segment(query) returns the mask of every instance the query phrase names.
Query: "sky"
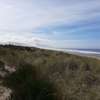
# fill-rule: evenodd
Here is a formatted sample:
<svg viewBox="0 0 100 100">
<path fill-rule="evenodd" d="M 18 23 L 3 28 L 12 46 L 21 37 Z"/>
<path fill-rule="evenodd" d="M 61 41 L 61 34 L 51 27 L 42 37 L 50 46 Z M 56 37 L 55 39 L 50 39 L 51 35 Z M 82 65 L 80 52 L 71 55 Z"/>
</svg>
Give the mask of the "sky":
<svg viewBox="0 0 100 100">
<path fill-rule="evenodd" d="M 29 45 L 41 46 L 45 47 L 46 46 L 50 47 L 63 48 L 91 48 L 100 49 L 100 0 L 0 0 L 0 42 L 2 43 L 11 42 L 21 43 L 25 43 Z"/>
</svg>

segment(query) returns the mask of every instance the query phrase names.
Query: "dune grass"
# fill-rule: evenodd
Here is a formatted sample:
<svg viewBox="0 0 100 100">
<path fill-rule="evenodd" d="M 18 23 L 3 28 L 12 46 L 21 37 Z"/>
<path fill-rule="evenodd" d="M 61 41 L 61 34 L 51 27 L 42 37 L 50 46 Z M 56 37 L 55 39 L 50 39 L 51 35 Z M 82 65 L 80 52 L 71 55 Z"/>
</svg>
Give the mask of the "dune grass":
<svg viewBox="0 0 100 100">
<path fill-rule="evenodd" d="M 12 99 L 13 100 L 100 100 L 100 61 L 96 59 L 89 58 L 77 56 L 61 52 L 46 50 L 35 48 L 20 47 L 18 46 L 6 45 L 8 46 L 1 46 L 0 49 L 0 60 L 10 65 L 15 65 L 17 69 L 17 71 L 6 78 L 4 82 L 4 85 L 12 89 L 13 90 Z"/>
</svg>

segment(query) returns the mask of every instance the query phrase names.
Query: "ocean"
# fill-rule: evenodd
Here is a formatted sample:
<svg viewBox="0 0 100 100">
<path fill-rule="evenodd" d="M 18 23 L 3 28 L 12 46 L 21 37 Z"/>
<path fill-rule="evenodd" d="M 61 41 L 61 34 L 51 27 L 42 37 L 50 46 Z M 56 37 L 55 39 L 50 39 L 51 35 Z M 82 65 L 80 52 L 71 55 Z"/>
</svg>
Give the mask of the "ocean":
<svg viewBox="0 0 100 100">
<path fill-rule="evenodd" d="M 76 49 L 77 48 L 73 49 L 63 49 L 63 51 L 74 53 L 78 53 L 89 54 L 95 54 L 100 55 L 100 49 L 78 49 L 80 48 Z"/>
</svg>

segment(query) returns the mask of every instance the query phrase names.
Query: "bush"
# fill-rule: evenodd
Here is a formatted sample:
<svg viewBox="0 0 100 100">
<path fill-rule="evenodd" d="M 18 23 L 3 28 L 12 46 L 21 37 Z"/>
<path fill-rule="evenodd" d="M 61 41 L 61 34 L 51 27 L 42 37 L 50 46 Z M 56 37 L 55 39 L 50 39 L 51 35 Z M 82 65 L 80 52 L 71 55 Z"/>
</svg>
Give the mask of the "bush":
<svg viewBox="0 0 100 100">
<path fill-rule="evenodd" d="M 55 94 L 56 92 L 53 85 L 48 81 L 43 79 L 39 79 L 37 75 L 36 76 L 36 72 L 37 71 L 33 70 L 33 66 L 29 64 L 23 63 L 25 64 L 21 64 L 21 65 L 17 71 L 8 77 L 7 78 L 4 84 L 8 87 L 10 87 L 13 91 L 12 97 L 11 95 L 12 100 L 56 100 L 56 96 Z"/>
</svg>

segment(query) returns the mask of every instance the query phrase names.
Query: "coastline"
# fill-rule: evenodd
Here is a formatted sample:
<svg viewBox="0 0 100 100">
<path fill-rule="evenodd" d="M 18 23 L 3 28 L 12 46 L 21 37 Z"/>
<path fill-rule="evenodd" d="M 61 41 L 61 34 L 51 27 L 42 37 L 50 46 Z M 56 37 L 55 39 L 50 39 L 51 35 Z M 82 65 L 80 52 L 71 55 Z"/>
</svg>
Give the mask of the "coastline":
<svg viewBox="0 0 100 100">
<path fill-rule="evenodd" d="M 43 49 L 56 51 L 65 53 L 72 54 L 78 56 L 85 57 L 92 58 L 100 60 L 100 52 L 88 51 L 79 50 L 65 49 L 51 48 L 42 48 L 42 47 L 39 49 Z"/>
<path fill-rule="evenodd" d="M 100 60 L 100 55 L 90 54 L 78 53 L 73 53 L 75 52 L 71 53 L 67 52 L 70 54 L 72 54 L 84 57 L 93 58 Z"/>
<path fill-rule="evenodd" d="M 48 50 L 61 52 L 71 54 L 78 56 L 79 56 L 85 57 L 92 58 L 100 60 L 100 52 L 92 51 L 90 51 L 86 50 L 88 51 L 84 50 L 72 49 L 68 49 L 54 48 L 47 47 L 33 46 L 23 45 L 22 43 L 22 45 L 14 43 L 16 44 L 7 43 L 9 44 L 4 43 L 6 44 L 4 44 L 0 43 L 1 46 L 11 45 L 15 46 L 24 47 L 28 48 L 26 47 L 31 48 L 36 48 Z"/>
<path fill-rule="evenodd" d="M 63 51 L 67 53 L 76 55 L 84 57 L 93 58 L 100 60 L 100 54 L 95 52 L 96 53 L 90 52 L 85 52 L 87 53 L 83 52 L 80 52 L 76 51 L 78 52 L 72 51 Z"/>
<path fill-rule="evenodd" d="M 67 49 L 63 49 L 49 48 L 42 48 L 40 49 L 45 49 L 57 51 L 66 53 L 71 54 L 78 56 L 86 57 L 91 58 L 97 59 L 100 60 L 100 52 L 89 51 L 77 50 Z"/>
</svg>

